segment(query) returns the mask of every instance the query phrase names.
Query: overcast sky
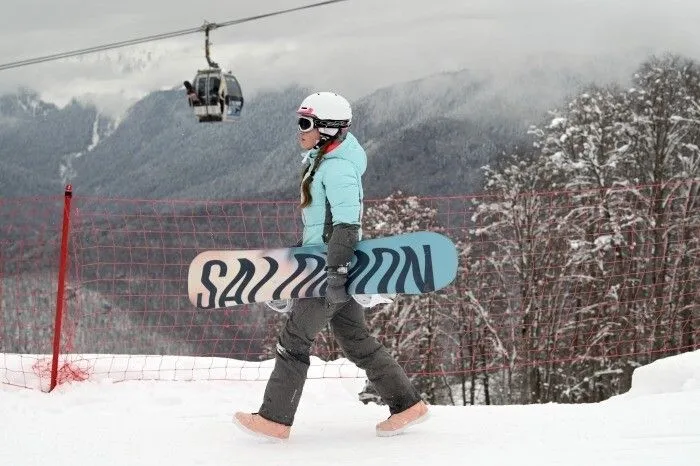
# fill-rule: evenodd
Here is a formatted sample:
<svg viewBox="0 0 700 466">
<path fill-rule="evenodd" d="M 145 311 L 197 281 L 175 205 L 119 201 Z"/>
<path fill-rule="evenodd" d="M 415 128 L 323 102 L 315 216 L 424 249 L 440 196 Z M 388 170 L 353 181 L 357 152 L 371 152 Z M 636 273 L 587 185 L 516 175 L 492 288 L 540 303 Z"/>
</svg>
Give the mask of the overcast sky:
<svg viewBox="0 0 700 466">
<path fill-rule="evenodd" d="M 342 92 L 352 100 L 384 86 L 437 73 L 470 68 L 491 73 L 509 86 L 522 86 L 518 76 L 531 65 L 553 70 L 572 68 L 591 77 L 617 79 L 625 78 L 648 54 L 672 51 L 700 60 L 700 0 L 350 0 L 342 3 L 213 31 L 213 59 L 236 74 L 248 96 L 261 88 L 280 87 L 293 83 Z M 106 43 L 199 26 L 205 21 L 220 22 L 316 2 L 316 0 L 221 0 L 177 2 L 170 0 L 0 0 L 0 63 L 99 45 Z M 107 112 L 118 112 L 150 91 L 178 86 L 206 64 L 203 52 L 204 34 L 197 34 L 56 62 L 0 71 L 0 93 L 13 92 L 19 85 L 36 89 L 43 98 L 61 105 L 73 97 L 92 98 Z"/>
</svg>

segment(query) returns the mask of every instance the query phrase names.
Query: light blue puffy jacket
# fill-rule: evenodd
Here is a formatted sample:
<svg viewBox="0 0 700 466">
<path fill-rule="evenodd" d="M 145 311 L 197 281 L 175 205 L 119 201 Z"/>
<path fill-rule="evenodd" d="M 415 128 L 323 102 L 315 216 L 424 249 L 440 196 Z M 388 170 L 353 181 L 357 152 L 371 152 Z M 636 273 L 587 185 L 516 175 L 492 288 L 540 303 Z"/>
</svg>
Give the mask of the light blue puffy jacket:
<svg viewBox="0 0 700 466">
<path fill-rule="evenodd" d="M 348 133 L 340 145 L 324 156 L 317 169 L 310 187 L 312 203 L 301 211 L 304 226 L 303 235 L 303 244 L 324 244 L 323 237 L 327 206 L 329 207 L 333 225 L 337 225 L 341 223 L 357 225 L 361 225 L 363 209 L 363 190 L 361 178 L 366 169 L 367 163 L 366 153 L 358 141 L 352 134 Z M 319 150 L 313 150 L 307 153 L 312 165 Z"/>
</svg>

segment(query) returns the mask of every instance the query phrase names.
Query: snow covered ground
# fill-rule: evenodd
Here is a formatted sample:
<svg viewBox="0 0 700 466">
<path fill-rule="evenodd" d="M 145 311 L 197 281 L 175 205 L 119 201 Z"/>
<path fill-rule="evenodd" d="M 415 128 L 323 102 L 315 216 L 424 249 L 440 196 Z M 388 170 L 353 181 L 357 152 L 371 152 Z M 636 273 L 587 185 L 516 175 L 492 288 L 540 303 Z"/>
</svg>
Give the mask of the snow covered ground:
<svg viewBox="0 0 700 466">
<path fill-rule="evenodd" d="M 296 465 L 313 466 L 344 465 L 361 466 L 395 464 L 408 466 L 432 463 L 443 465 L 571 465 L 618 466 L 700 465 L 700 350 L 656 362 L 636 370 L 631 391 L 601 403 L 585 405 L 558 405 L 450 407 L 434 405 L 432 419 L 395 438 L 376 438 L 373 425 L 388 415 L 385 407 L 361 404 L 356 399 L 364 381 L 346 360 L 326 365 L 315 359 L 311 377 L 352 374 L 352 378 L 309 379 L 289 442 L 278 445 L 247 436 L 232 425 L 231 416 L 235 410 L 257 410 L 264 388 L 264 380 L 252 380 L 243 373 L 239 381 L 139 381 L 96 375 L 87 381 L 61 385 L 52 393 L 0 384 L 0 465 L 14 466 L 51 465 L 170 465 Z M 0 355 L 5 370 L 23 362 L 18 355 Z M 256 369 L 256 378 L 270 370 L 269 361 Z M 116 358 L 104 360 L 114 365 Z"/>
</svg>

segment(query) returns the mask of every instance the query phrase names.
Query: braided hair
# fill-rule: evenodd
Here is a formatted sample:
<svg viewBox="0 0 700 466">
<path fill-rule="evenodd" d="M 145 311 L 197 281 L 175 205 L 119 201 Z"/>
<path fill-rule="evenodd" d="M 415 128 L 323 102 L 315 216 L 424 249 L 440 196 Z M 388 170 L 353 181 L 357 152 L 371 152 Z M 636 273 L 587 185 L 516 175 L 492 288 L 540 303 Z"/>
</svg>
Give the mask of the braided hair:
<svg viewBox="0 0 700 466">
<path fill-rule="evenodd" d="M 302 171 L 301 192 L 301 200 L 300 207 L 303 208 L 307 207 L 311 204 L 312 198 L 310 185 L 313 181 L 314 176 L 321 162 L 329 147 L 334 142 L 333 138 L 326 141 L 319 149 L 318 153 L 314 159 L 313 163 Z"/>
</svg>

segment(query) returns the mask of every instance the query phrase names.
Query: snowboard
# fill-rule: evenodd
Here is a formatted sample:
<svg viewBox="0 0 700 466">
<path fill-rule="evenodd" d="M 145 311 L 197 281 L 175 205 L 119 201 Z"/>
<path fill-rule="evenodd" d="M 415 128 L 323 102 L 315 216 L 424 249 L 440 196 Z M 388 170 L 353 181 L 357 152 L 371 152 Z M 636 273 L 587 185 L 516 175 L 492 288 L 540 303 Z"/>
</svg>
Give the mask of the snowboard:
<svg viewBox="0 0 700 466">
<path fill-rule="evenodd" d="M 207 309 L 225 308 L 240 305 L 290 299 L 320 297 L 325 296 L 326 282 L 326 264 L 327 244 L 285 248 L 250 250 L 211 250 L 200 253 L 190 263 L 188 273 L 188 293 L 191 303 L 198 308 Z M 347 291 L 349 295 L 402 294 L 416 295 L 436 291 L 449 285 L 456 277 L 458 265 L 458 255 L 455 245 L 448 237 L 435 232 L 422 231 L 372 239 L 358 241 L 348 273 Z"/>
</svg>

